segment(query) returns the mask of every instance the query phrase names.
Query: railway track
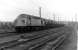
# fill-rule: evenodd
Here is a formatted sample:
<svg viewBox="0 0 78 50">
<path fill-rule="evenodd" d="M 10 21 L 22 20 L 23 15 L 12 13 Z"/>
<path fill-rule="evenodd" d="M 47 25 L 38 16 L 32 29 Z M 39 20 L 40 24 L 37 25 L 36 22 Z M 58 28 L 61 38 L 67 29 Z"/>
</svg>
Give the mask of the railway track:
<svg viewBox="0 0 78 50">
<path fill-rule="evenodd" d="M 45 41 L 47 42 L 49 39 L 48 38 L 52 38 L 48 36 L 46 36 L 42 38 L 39 38 L 39 39 L 35 39 L 35 42 L 33 40 L 32 41 L 22 41 L 22 42 L 19 42 L 14 45 L 14 44 L 7 47 L 5 47 L 6 50 L 7 48 L 14 48 L 15 47 L 15 49 L 14 50 L 16 49 L 17 50 L 16 48 L 20 49 L 19 48 L 21 49 L 21 48 L 23 49 L 22 47 L 26 47 L 24 49 L 39 43 L 45 42 Z M 21 47 L 22 44 L 22 47 Z M 28 50 L 26 49 L 26 50 Z M 53 39 L 54 39 L 54 38 Z M 47 41 L 46 40 L 47 40 Z M 26 44 L 25 44 L 26 43 Z M 24 44 L 25 44 L 25 45 Z M 18 47 L 17 46 L 18 46 Z M 21 48 L 20 47 L 21 47 Z"/>
<path fill-rule="evenodd" d="M 49 31 L 47 30 L 45 31 L 45 30 L 43 31 L 42 32 L 40 31 L 40 32 L 35 32 L 34 34 L 32 33 L 27 35 L 27 34 L 23 34 L 24 35 L 24 39 L 22 40 L 21 39 L 17 39 L 9 42 L 6 42 L 6 43 L 0 44 L 0 47 L 1 49 L 8 50 L 9 48 L 13 48 L 12 50 L 14 49 L 14 50 L 17 49 L 18 50 L 20 48 L 21 49 L 22 48 L 22 49 L 29 49 L 31 47 L 31 48 L 34 46 L 35 47 L 35 46 L 39 46 L 45 43 L 42 43 L 43 42 L 47 43 L 49 40 L 51 40 L 51 37 L 52 39 L 55 39 L 56 37 L 60 36 L 60 34 L 63 34 L 65 32 L 65 30 L 63 30 L 64 28 L 56 29 L 55 31 L 54 30 L 50 30 Z M 58 31 L 60 32 L 58 33 Z M 24 44 L 26 44 L 25 46 Z M 38 44 L 38 45 L 35 45 Z M 55 34 L 53 35 L 53 34 Z M 24 48 L 24 47 L 26 47 Z M 17 49 L 17 48 L 19 48 Z M 67 29 L 66 29 L 67 30 Z M 59 35 L 58 34 L 59 34 Z M 56 36 L 55 36 L 56 35 Z M 15 48 L 15 49 L 14 48 Z M 31 50 L 31 49 L 30 50 Z"/>
<path fill-rule="evenodd" d="M 22 34 L 20 33 L 19 34 L 16 32 L 3 32 L 1 33 L 0 34 L 0 38 L 11 36 Z M 28 32 L 27 33 L 35 34 L 36 33 Z M 44 31 L 48 30 L 46 29 L 44 30 L 42 31 Z M 21 33 L 23 34 L 25 34 L 25 33 Z M 48 29 L 49 30 L 52 28 Z M 58 28 L 53 28 L 56 29 Z M 62 28 L 61 26 L 60 28 Z M 35 32 L 34 30 L 33 32 Z M 38 30 L 38 32 L 39 32 L 39 31 Z"/>
<path fill-rule="evenodd" d="M 0 38 L 0 43 L 10 43 L 11 41 L 15 41 L 21 37 L 19 36 L 24 36 L 25 38 L 29 37 L 27 38 L 32 38 L 32 36 L 37 36 L 37 35 L 49 33 L 49 31 L 53 33 L 53 32 L 57 32 L 57 31 L 65 29 L 62 27 L 61 28 L 57 29 L 59 28 L 54 29 L 50 29 L 48 30 L 50 31 L 46 30 L 35 32 L 29 33 L 17 34 L 11 36 L 9 35 L 10 36 L 0 37 L 1 39 Z"/>
<path fill-rule="evenodd" d="M 28 36 L 28 34 L 25 38 L 24 40 L 27 39 L 27 36 L 29 37 L 29 39 L 39 38 L 40 37 L 45 35 L 47 34 L 40 33 L 42 34 L 37 34 L 39 35 L 35 34 L 33 36 Z M 8 42 L 6 42 L 2 44 L 0 44 L 0 46 L 7 44 L 5 45 L 7 46 L 9 42 L 9 44 L 12 43 L 10 44 L 17 42 L 21 40 L 20 38 L 20 40 L 18 39 Z M 32 38 L 32 37 L 33 37 L 34 38 Z"/>
<path fill-rule="evenodd" d="M 67 36 L 63 35 L 61 36 L 55 40 L 54 41 L 50 41 L 40 48 L 40 50 L 55 50 L 55 48 L 61 44 L 64 40 L 66 37 Z M 37 49 L 38 49 L 38 48 L 37 47 Z"/>
<path fill-rule="evenodd" d="M 52 40 L 53 41 L 57 38 L 58 38 L 58 36 L 56 37 L 51 39 L 44 40 L 44 41 L 31 46 L 31 47 L 28 48 L 28 50 L 34 50 L 40 46 L 45 44 L 49 41 Z"/>
<path fill-rule="evenodd" d="M 7 37 L 9 36 L 18 35 L 17 32 L 3 32 L 1 33 L 0 34 L 0 38 Z"/>
</svg>

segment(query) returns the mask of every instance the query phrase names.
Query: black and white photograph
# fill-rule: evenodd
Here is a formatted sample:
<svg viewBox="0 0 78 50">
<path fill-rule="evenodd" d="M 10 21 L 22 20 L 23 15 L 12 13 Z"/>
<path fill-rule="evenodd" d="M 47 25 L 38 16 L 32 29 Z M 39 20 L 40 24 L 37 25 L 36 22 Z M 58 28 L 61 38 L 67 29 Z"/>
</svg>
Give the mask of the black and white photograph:
<svg viewBox="0 0 78 50">
<path fill-rule="evenodd" d="M 78 0 L 0 0 L 0 50 L 77 50 L 78 46 L 77 42 L 78 40 L 77 35 L 78 37 Z"/>
</svg>

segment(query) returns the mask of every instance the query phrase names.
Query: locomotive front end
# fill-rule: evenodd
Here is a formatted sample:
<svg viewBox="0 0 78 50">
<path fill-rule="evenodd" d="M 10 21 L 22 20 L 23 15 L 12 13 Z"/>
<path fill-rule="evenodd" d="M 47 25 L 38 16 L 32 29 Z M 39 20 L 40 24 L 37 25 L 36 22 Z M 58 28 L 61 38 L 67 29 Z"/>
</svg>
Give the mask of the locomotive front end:
<svg viewBox="0 0 78 50">
<path fill-rule="evenodd" d="M 15 23 L 15 30 L 18 32 L 23 31 L 21 32 L 25 31 L 28 21 L 26 20 L 28 20 L 26 16 L 27 15 L 22 15 L 18 16 L 19 17 L 15 20 L 14 25 Z"/>
</svg>

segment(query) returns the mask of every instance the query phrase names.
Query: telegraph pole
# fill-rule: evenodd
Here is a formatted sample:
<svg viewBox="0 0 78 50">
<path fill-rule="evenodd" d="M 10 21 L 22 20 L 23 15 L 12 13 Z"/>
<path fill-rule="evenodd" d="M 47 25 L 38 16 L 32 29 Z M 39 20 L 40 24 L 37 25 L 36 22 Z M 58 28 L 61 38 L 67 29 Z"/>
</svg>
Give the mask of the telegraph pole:
<svg viewBox="0 0 78 50">
<path fill-rule="evenodd" d="M 55 14 L 53 12 L 53 18 L 55 21 Z"/>
<path fill-rule="evenodd" d="M 39 7 L 39 15 L 41 19 L 41 7 Z M 41 20 L 41 24 L 43 24 L 42 18 Z"/>
<path fill-rule="evenodd" d="M 59 15 L 58 17 L 58 23 L 59 21 Z"/>
<path fill-rule="evenodd" d="M 75 15 L 75 22 L 77 22 L 77 12 Z M 75 24 L 75 28 L 77 31 L 77 24 Z"/>
<path fill-rule="evenodd" d="M 75 14 L 75 22 L 77 22 L 77 14 Z"/>
<path fill-rule="evenodd" d="M 39 7 L 39 13 L 41 19 L 41 7 Z"/>
</svg>

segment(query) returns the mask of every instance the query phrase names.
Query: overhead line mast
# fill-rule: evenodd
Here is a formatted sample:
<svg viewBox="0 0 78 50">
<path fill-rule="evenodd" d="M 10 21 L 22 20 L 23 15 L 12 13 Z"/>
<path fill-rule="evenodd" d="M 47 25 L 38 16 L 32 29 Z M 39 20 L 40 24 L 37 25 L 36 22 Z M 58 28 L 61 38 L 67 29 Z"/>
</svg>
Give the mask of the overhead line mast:
<svg viewBox="0 0 78 50">
<path fill-rule="evenodd" d="M 41 7 L 39 7 L 39 13 L 41 19 Z"/>
<path fill-rule="evenodd" d="M 39 13 L 40 19 L 42 17 L 41 14 L 41 7 L 39 7 Z M 41 24 L 43 24 L 42 18 L 41 20 Z"/>
</svg>

